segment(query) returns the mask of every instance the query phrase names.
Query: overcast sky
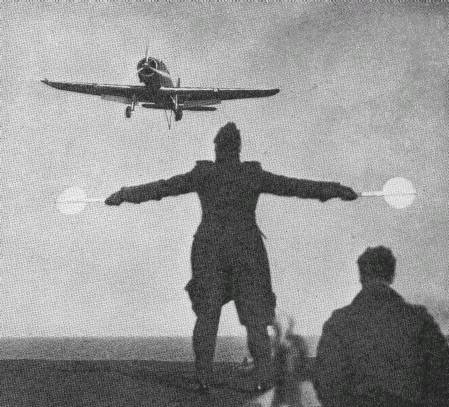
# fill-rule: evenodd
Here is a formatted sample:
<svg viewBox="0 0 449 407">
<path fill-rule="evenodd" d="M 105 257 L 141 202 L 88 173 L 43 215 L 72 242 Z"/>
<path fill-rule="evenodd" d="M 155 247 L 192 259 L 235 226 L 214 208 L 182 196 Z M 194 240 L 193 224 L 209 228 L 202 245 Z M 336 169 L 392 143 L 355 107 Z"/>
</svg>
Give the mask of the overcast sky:
<svg viewBox="0 0 449 407">
<path fill-rule="evenodd" d="M 308 179 L 338 181 L 359 191 L 378 189 L 391 177 L 401 176 L 411 180 L 419 194 L 414 204 L 404 210 L 392 209 L 381 199 L 360 199 L 349 204 L 335 199 L 326 203 L 262 195 L 257 211 L 258 222 L 265 235 L 279 311 L 294 316 L 299 333 L 316 334 L 334 309 L 350 302 L 359 289 L 356 260 L 365 247 L 381 244 L 391 247 L 398 259 L 395 287 L 409 301 L 426 303 L 445 331 L 449 333 L 448 169 L 449 140 L 448 99 L 448 6 L 415 2 L 354 4 L 315 2 L 301 3 L 245 4 L 132 4 L 119 3 L 4 5 L 2 76 L 2 263 L 0 279 L 0 336 L 41 336 L 190 335 L 195 321 L 184 287 L 190 277 L 190 245 L 201 215 L 198 198 L 193 194 L 137 205 L 125 204 L 116 209 L 94 203 L 77 216 L 59 214 L 53 200 L 68 187 L 79 186 L 91 197 L 105 197 L 124 185 L 135 185 L 189 171 L 197 159 L 213 159 L 213 136 L 226 121 L 236 121 L 243 138 L 242 159 L 261 161 L 264 168 L 276 173 Z M 224 102 L 215 113 L 186 112 L 183 119 L 169 132 L 162 112 L 137 108 L 130 120 L 124 118 L 125 105 L 104 101 L 100 98 L 55 90 L 40 83 L 40 79 L 137 85 L 136 65 L 148 46 L 150 55 L 164 60 L 173 77 L 186 86 L 241 87 L 280 87 L 281 93 L 268 99 Z M 243 335 L 232 303 L 224 308 L 219 334 Z"/>
</svg>

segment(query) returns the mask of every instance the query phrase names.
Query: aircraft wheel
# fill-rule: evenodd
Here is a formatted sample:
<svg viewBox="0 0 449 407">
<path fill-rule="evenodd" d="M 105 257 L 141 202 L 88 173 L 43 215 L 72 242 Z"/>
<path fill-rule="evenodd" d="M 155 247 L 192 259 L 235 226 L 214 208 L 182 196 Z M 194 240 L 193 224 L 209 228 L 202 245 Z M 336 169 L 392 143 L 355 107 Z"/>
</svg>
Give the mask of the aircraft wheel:
<svg viewBox="0 0 449 407">
<path fill-rule="evenodd" d="M 132 110 L 131 106 L 127 106 L 125 112 L 125 114 L 126 118 L 130 118 L 131 116 Z"/>
<path fill-rule="evenodd" d="M 182 119 L 183 114 L 182 110 L 180 110 L 176 112 L 175 115 L 175 121 L 178 121 Z"/>
</svg>

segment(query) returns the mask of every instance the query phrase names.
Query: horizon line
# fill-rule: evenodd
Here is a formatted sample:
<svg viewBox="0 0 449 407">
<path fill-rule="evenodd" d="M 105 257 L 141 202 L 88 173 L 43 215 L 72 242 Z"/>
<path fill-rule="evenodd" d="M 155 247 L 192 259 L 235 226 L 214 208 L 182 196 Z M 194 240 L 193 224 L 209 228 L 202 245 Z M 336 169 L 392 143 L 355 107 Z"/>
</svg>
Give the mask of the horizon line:
<svg viewBox="0 0 449 407">
<path fill-rule="evenodd" d="M 193 337 L 190 335 L 124 335 L 76 335 L 72 336 L 62 335 L 52 335 L 44 336 L 33 335 L 29 336 L 0 336 L 0 340 L 13 339 L 160 339 L 164 338 L 177 339 L 190 339 Z M 246 335 L 218 335 L 217 338 L 227 338 L 246 339 Z M 307 334 L 300 336 L 311 337 L 315 337 L 322 336 L 319 334 Z"/>
</svg>

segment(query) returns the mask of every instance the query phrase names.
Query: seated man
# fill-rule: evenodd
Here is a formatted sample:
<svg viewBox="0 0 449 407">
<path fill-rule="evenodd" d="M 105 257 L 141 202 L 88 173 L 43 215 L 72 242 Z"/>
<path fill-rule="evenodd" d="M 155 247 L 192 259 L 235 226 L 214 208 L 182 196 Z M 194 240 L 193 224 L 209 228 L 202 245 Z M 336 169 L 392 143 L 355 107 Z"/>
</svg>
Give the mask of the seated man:
<svg viewBox="0 0 449 407">
<path fill-rule="evenodd" d="M 449 406 L 449 347 L 437 324 L 423 306 L 409 304 L 395 291 L 390 287 L 394 277 L 396 260 L 390 249 L 380 246 L 373 248 L 368 248 L 358 259 L 362 289 L 349 305 L 334 312 L 329 320 L 325 323 L 319 344 L 315 364 L 314 383 L 318 396 L 324 407 L 342 406 L 363 407 L 374 406 L 381 407 L 410 406 Z"/>
</svg>

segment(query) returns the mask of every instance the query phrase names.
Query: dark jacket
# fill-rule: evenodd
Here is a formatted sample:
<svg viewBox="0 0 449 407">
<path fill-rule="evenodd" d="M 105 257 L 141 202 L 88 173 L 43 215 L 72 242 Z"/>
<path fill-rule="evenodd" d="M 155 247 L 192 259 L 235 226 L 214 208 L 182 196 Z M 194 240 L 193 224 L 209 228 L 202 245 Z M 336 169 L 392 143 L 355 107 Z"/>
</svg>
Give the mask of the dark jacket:
<svg viewBox="0 0 449 407">
<path fill-rule="evenodd" d="M 430 406 L 446 406 L 449 394 L 449 350 L 447 342 L 436 323 L 423 306 L 412 305 L 405 302 L 399 294 L 387 285 L 379 283 L 364 287 L 350 305 L 334 312 L 329 320 L 325 323 L 317 352 L 314 383 L 318 396 L 324 407 L 333 406 L 411 406 L 415 405 Z"/>
<path fill-rule="evenodd" d="M 227 161 L 220 163 L 209 161 L 198 161 L 193 170 L 184 174 L 175 176 L 167 180 L 162 180 L 128 188 L 122 190 L 124 200 L 129 202 L 138 203 L 150 200 L 159 200 L 165 197 L 195 192 L 199 195 L 202 209 L 202 221 L 197 233 L 207 233 L 217 227 L 224 228 L 228 230 L 240 230 L 256 227 L 255 211 L 259 195 L 263 193 L 294 197 L 326 200 L 338 196 L 338 188 L 341 184 L 330 182 L 322 182 L 291 178 L 273 174 L 263 170 L 259 162 L 253 162 Z"/>
<path fill-rule="evenodd" d="M 275 296 L 272 290 L 267 254 L 256 221 L 256 206 L 260 193 L 267 193 L 284 196 L 325 200 L 339 196 L 341 186 L 336 183 L 305 180 L 276 175 L 263 170 L 259 162 L 242 162 L 235 159 L 218 162 L 199 161 L 190 172 L 170 178 L 138 186 L 122 189 L 122 198 L 127 201 L 136 203 L 194 192 L 198 194 L 202 210 L 202 219 L 195 236 L 192 248 L 192 278 L 186 288 L 191 298 L 194 311 L 200 313 L 217 312 L 217 308 L 233 299 L 236 303 L 239 319 L 242 324 L 271 324 L 274 318 Z"/>
</svg>

